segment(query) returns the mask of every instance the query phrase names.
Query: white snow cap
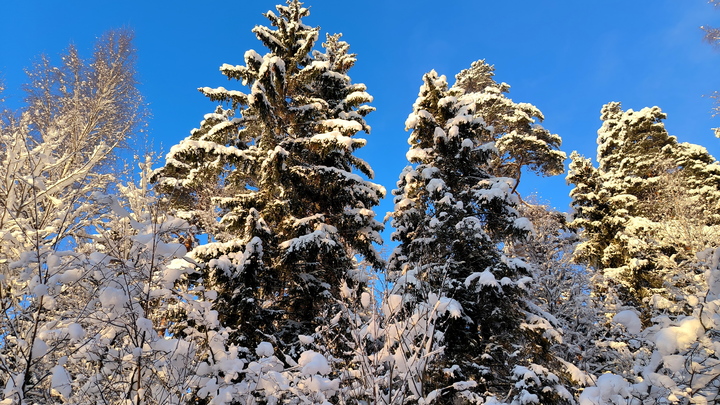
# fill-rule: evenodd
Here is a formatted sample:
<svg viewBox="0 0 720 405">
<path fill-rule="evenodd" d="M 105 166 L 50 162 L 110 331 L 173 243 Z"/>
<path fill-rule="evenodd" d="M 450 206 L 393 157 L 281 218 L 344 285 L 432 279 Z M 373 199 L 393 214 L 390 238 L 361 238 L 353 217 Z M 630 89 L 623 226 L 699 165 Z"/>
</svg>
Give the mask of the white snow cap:
<svg viewBox="0 0 720 405">
<path fill-rule="evenodd" d="M 613 322 L 615 322 L 623 325 L 629 333 L 634 334 L 638 334 L 642 329 L 641 321 L 636 312 L 629 310 L 625 310 L 616 314 L 613 318 Z"/>
<path fill-rule="evenodd" d="M 310 350 L 302 353 L 298 361 L 299 366 L 302 367 L 301 374 L 307 376 L 318 374 L 325 375 L 330 373 L 331 369 L 327 360 L 323 355 L 314 351 Z"/>
<path fill-rule="evenodd" d="M 262 342 L 260 343 L 259 343 L 255 351 L 258 356 L 264 357 L 268 357 L 273 355 L 274 354 L 274 350 L 272 344 L 268 342 Z"/>
<path fill-rule="evenodd" d="M 624 400 L 630 396 L 630 384 L 621 376 L 610 373 L 607 373 L 600 376 L 597 381 L 595 387 L 587 387 L 582 393 L 579 398 L 579 405 L 619 405 L 628 403 Z"/>
<path fill-rule="evenodd" d="M 676 324 L 678 326 L 671 326 L 663 329 L 658 332 L 655 337 L 656 346 L 662 355 L 672 355 L 679 351 L 685 350 L 689 347 L 700 337 L 704 335 L 705 330 L 701 322 L 696 317 L 686 317 Z"/>
</svg>

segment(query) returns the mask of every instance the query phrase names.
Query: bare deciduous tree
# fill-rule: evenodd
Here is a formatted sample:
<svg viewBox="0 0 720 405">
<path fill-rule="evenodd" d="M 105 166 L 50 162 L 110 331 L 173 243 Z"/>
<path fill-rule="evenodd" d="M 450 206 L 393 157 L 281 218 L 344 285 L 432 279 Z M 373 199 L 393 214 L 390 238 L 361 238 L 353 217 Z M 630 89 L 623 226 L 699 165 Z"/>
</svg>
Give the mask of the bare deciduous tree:
<svg viewBox="0 0 720 405">
<path fill-rule="evenodd" d="M 68 361 L 59 353 L 73 340 L 72 333 L 61 339 L 55 338 L 63 323 L 72 320 L 56 312 L 82 306 L 84 297 L 74 296 L 75 304 L 62 307 L 59 292 L 71 292 L 65 282 L 75 278 L 73 271 L 89 239 L 88 231 L 90 223 L 102 220 L 104 207 L 93 202 L 91 197 L 118 179 L 106 168 L 115 158 L 115 150 L 139 128 L 143 120 L 142 99 L 136 87 L 135 70 L 135 52 L 132 46 L 132 32 L 111 31 L 98 40 L 93 57 L 87 61 L 81 60 L 75 47 L 70 47 L 59 66 L 53 66 L 47 57 L 42 57 L 28 73 L 26 105 L 15 111 L 5 111 L 0 122 L 0 256 L 0 335 L 3 339 L 0 349 L 0 383 L 4 385 L 4 400 L 10 403 L 26 401 L 50 403 L 52 379 L 59 380 L 52 370 Z M 62 251 L 72 247 L 74 252 Z"/>
</svg>

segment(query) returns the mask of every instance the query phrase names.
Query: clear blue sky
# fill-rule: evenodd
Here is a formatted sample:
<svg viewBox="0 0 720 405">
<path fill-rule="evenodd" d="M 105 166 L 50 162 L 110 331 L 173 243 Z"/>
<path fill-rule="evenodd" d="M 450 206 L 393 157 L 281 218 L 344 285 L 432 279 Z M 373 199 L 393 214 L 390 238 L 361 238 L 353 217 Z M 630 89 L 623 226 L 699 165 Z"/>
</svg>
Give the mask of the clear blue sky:
<svg viewBox="0 0 720 405">
<path fill-rule="evenodd" d="M 710 128 L 720 126 L 720 118 L 711 118 L 712 101 L 704 96 L 720 89 L 720 52 L 703 43 L 700 25 L 720 25 L 720 13 L 704 0 L 508 1 L 469 0 L 417 1 L 372 0 L 349 2 L 317 0 L 304 3 L 312 9 L 306 24 L 322 27 L 323 33 L 342 32 L 359 61 L 350 74 L 354 82 L 366 83 L 377 110 L 367 118 L 374 129 L 360 155 L 370 162 L 376 173 L 376 180 L 390 191 L 405 163 L 407 146 L 404 122 L 417 95 L 422 75 L 432 69 L 451 78 L 475 60 L 485 59 L 496 67 L 496 80 L 510 83 L 512 100 L 536 104 L 546 116 L 545 127 L 563 137 L 563 150 L 594 157 L 600 107 L 610 101 L 621 101 L 626 109 L 658 105 L 668 114 L 667 128 L 682 141 L 699 143 L 720 157 L 720 140 L 714 138 Z M 261 13 L 274 8 L 275 1 L 166 1 L 37 0 L 25 1 L 0 1 L 0 72 L 10 104 L 19 102 L 23 71 L 38 54 L 58 55 L 72 41 L 88 56 L 94 39 L 110 28 L 127 27 L 135 30 L 141 88 L 153 114 L 149 127 L 155 149 L 164 153 L 196 127 L 204 114 L 213 111 L 215 105 L 196 91 L 197 87 L 220 86 L 243 91 L 239 83 L 228 83 L 217 69 L 223 63 L 242 64 L 245 50 L 266 51 L 250 31 L 255 25 L 268 23 Z M 527 175 L 520 189 L 525 194 L 536 192 L 563 211 L 567 209 L 569 198 L 564 176 L 541 180 Z M 376 210 L 381 216 L 393 207 L 389 200 Z"/>
</svg>

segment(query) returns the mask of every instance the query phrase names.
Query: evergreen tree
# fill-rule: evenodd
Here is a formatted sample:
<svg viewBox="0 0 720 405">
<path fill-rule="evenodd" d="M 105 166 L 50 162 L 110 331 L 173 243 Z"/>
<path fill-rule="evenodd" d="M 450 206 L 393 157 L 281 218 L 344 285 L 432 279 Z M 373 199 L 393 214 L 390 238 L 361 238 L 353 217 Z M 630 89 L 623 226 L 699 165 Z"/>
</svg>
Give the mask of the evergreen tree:
<svg viewBox="0 0 720 405">
<path fill-rule="evenodd" d="M 492 84 L 491 68 L 481 61 L 459 75 L 457 84 L 449 89 L 446 79 L 433 71 L 425 75 L 413 112 L 405 123 L 411 131 L 408 158 L 413 165 L 403 170 L 395 192 L 395 210 L 392 215 L 393 239 L 399 242 L 389 261 L 389 279 L 394 281 L 394 297 L 401 297 L 407 317 L 411 318 L 419 306 L 433 308 L 443 302 L 445 307 L 427 344 L 441 352 L 427 367 L 416 399 L 429 393 L 442 395 L 443 402 L 501 400 L 509 396 L 518 403 L 537 402 L 549 404 L 571 402 L 571 396 L 559 381 L 556 361 L 548 351 L 550 341 L 542 334 L 553 327 L 548 322 L 529 308 L 525 289 L 530 280 L 528 267 L 523 261 L 507 258 L 499 245 L 523 238 L 533 229 L 528 220 L 519 216 L 516 209 L 519 199 L 514 193 L 518 177 L 500 177 L 498 173 L 520 173 L 507 166 L 526 164 L 502 139 L 506 134 L 490 125 L 488 119 L 500 124 L 513 112 L 501 108 L 502 114 L 489 108 L 487 97 L 502 97 Z M 517 128 L 508 127 L 510 137 L 522 135 Z M 498 144 L 508 148 L 500 152 Z M 551 153 L 558 159 L 563 153 Z"/>
<path fill-rule="evenodd" d="M 581 230 L 582 240 L 576 251 L 577 260 L 595 268 L 608 285 L 601 294 L 609 294 L 605 303 L 610 311 L 618 305 L 628 305 L 640 310 L 646 326 L 657 309 L 667 309 L 677 313 L 685 311 L 682 295 L 692 292 L 692 276 L 696 253 L 709 247 L 718 222 L 717 209 L 720 202 L 720 167 L 704 148 L 695 145 L 678 143 L 675 137 L 669 135 L 661 122 L 666 117 L 658 107 L 622 111 L 619 103 L 610 103 L 602 109 L 603 124 L 598 133 L 598 168 L 577 154 L 573 154 L 568 181 L 576 187 L 571 193 L 574 210 L 572 226 Z M 612 294 L 617 294 L 617 302 L 612 303 Z M 687 285 L 683 294 L 676 289 Z"/>
<path fill-rule="evenodd" d="M 679 142 L 667 133 L 662 122 L 665 117 L 658 107 L 622 111 L 619 103 L 610 103 L 602 109 L 603 124 L 598 133 L 598 168 L 587 159 L 573 153 L 568 181 L 576 186 L 571 193 L 574 209 L 572 225 L 579 230 L 582 241 L 576 249 L 576 259 L 594 269 L 593 293 L 604 316 L 605 334 L 594 343 L 603 350 L 590 362 L 604 365 L 596 371 L 608 371 L 597 380 L 597 387 L 584 391 L 579 400 L 605 404 L 632 401 L 638 403 L 703 403 L 716 397 L 717 391 L 708 382 L 717 378 L 717 372 L 710 364 L 718 364 L 714 354 L 707 350 L 713 323 L 706 315 L 715 311 L 711 296 L 714 270 L 705 271 L 706 266 L 700 258 L 715 246 L 720 229 L 717 220 L 717 205 L 720 200 L 718 163 L 703 147 Z"/>
<path fill-rule="evenodd" d="M 523 169 L 529 169 L 535 173 L 546 176 L 558 175 L 564 172 L 563 162 L 566 158 L 565 153 L 559 149 L 562 139 L 538 124 L 544 120 L 542 112 L 534 105 L 527 103 L 515 103 L 505 95 L 511 90 L 507 83 L 497 83 L 494 79 L 494 67 L 481 60 L 472 63 L 471 67 L 462 71 L 457 75 L 454 87 L 462 89 L 468 93 L 477 93 L 477 109 L 481 114 L 497 150 L 488 169 L 495 176 L 514 179 L 513 192 L 517 192 Z"/>
<path fill-rule="evenodd" d="M 221 324 L 231 329 L 229 344 L 249 348 L 246 356 L 254 358 L 253 349 L 267 340 L 277 347 L 279 356 L 290 366 L 300 353 L 301 344 L 298 337 L 312 335 L 321 322 L 319 318 L 333 306 L 342 285 L 360 289 L 365 281 L 364 273 L 358 270 L 356 254 L 378 269 L 383 263 L 372 244 L 381 242 L 379 232 L 383 225 L 376 221 L 372 209 L 384 195 L 384 188 L 363 179 L 357 172 L 371 178 L 374 174 L 367 163 L 352 154 L 366 142 L 354 135 L 371 130 L 363 118 L 374 109 L 365 104 L 373 100 L 363 84 L 353 84 L 347 74 L 357 60 L 338 35 L 327 35 L 323 52 L 314 49 L 320 29 L 303 24 L 310 11 L 294 0 L 266 15 L 272 27 L 258 26 L 252 30 L 269 51 L 264 56 L 252 50 L 245 52 L 245 66 L 222 65 L 221 72 L 230 79 L 240 81 L 250 89 L 248 93 L 222 88 L 201 88 L 201 93 L 225 105 L 206 117 L 200 128 L 171 150 L 165 166 L 156 173 L 156 179 L 168 197 L 168 202 L 203 231 L 210 233 L 211 243 L 196 247 L 191 255 L 204 266 L 202 277 L 208 288 L 219 292 L 216 304 Z M 225 190 L 217 195 L 208 195 L 207 190 Z M 220 218 L 219 223 L 212 223 L 213 212 Z M 191 209 L 197 202 L 201 202 L 199 211 Z"/>
</svg>

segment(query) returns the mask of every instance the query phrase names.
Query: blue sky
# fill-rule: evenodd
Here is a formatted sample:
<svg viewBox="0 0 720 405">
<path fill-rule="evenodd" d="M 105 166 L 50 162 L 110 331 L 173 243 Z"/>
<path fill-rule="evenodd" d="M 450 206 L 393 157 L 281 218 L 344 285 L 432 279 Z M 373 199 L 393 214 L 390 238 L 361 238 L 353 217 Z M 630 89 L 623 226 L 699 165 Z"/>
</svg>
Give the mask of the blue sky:
<svg viewBox="0 0 720 405">
<path fill-rule="evenodd" d="M 366 83 L 377 110 L 367 118 L 373 130 L 359 154 L 370 162 L 376 173 L 376 180 L 390 191 L 404 165 L 408 134 L 403 125 L 417 95 L 422 75 L 432 69 L 451 78 L 476 60 L 485 59 L 496 67 L 496 79 L 512 85 L 509 96 L 515 101 L 535 104 L 546 115 L 544 126 L 563 138 L 563 150 L 594 157 L 600 109 L 605 102 L 620 101 L 626 109 L 658 105 L 668 114 L 667 129 L 681 140 L 701 144 L 720 157 L 720 141 L 714 137 L 710 128 L 720 126 L 720 118 L 711 117 L 712 100 L 705 96 L 720 88 L 720 52 L 702 42 L 701 25 L 720 25 L 720 12 L 702 0 L 611 0 L 591 2 L 571 0 L 523 1 L 482 1 L 478 0 L 412 1 L 367 0 L 362 2 L 306 1 L 312 12 L 306 24 L 322 27 L 323 34 L 341 32 L 359 61 L 350 74 L 354 82 Z M 148 130 L 155 149 L 163 153 L 186 136 L 214 106 L 196 88 L 221 86 L 242 91 L 240 83 L 229 83 L 217 70 L 222 63 L 242 64 L 244 51 L 252 48 L 262 54 L 265 50 L 249 30 L 268 21 L 260 14 L 275 7 L 275 1 L 238 1 L 234 2 L 168 1 L 33 0 L 0 2 L 0 73 L 11 105 L 20 101 L 19 85 L 24 81 L 23 71 L 39 53 L 55 56 L 72 42 L 88 57 L 94 40 L 109 28 L 128 27 L 135 31 L 141 89 L 153 114 Z M 563 211 L 569 207 L 564 175 L 545 179 L 525 175 L 521 188 L 523 195 L 536 192 Z M 381 216 L 393 207 L 389 200 L 376 210 Z"/>
</svg>

